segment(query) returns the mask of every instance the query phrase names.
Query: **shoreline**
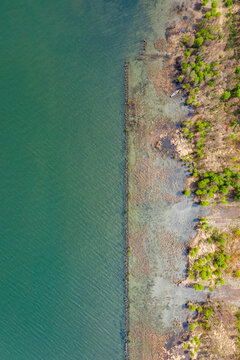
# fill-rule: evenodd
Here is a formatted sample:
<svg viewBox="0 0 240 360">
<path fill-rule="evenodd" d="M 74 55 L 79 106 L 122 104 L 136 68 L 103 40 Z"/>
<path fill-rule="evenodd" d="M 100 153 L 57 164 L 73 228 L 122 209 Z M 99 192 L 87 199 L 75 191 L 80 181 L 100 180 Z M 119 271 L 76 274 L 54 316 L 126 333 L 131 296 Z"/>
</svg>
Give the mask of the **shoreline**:
<svg viewBox="0 0 240 360">
<path fill-rule="evenodd" d="M 157 161 L 157 157 L 160 156 L 167 161 L 175 161 L 176 153 L 181 157 L 185 157 L 191 150 L 191 145 L 186 141 L 182 135 L 182 130 L 175 125 L 169 128 L 169 108 L 165 113 L 168 122 L 158 119 L 153 116 L 152 127 L 144 127 L 144 116 L 151 114 L 147 112 L 143 116 L 142 107 L 146 111 L 153 110 L 157 105 L 153 103 L 147 106 L 141 102 L 146 94 L 146 92 L 135 101 L 129 90 L 129 67 L 134 66 L 127 62 L 125 68 L 124 74 L 125 94 L 125 127 L 126 131 L 125 144 L 126 157 L 125 176 L 125 271 L 125 340 L 124 342 L 125 358 L 130 360 L 141 359 L 182 359 L 189 358 L 189 351 L 177 345 L 179 338 L 189 336 L 189 330 L 182 330 L 179 323 L 176 337 L 172 339 L 169 344 L 168 340 L 170 332 L 166 333 L 157 334 L 156 330 L 145 328 L 140 326 L 142 319 L 134 330 L 134 335 L 130 330 L 136 316 L 136 299 L 133 301 L 136 294 L 136 288 L 140 285 L 134 280 L 139 278 L 133 273 L 140 270 L 141 276 L 149 277 L 152 270 L 152 265 L 148 262 L 152 260 L 148 255 L 146 261 L 146 251 L 142 248 L 146 246 L 146 240 L 149 235 L 145 234 L 139 249 L 133 241 L 132 234 L 132 227 L 136 229 L 136 224 L 140 224 L 134 218 L 135 224 L 133 224 L 132 211 L 134 209 L 133 205 L 139 207 L 148 200 L 153 202 L 149 196 L 150 187 L 149 186 L 155 182 L 156 176 L 151 175 L 153 170 L 152 164 Z M 165 93 L 168 98 L 179 87 L 176 83 L 176 71 L 175 66 L 178 55 L 175 55 L 174 59 L 169 61 L 171 54 L 168 53 L 169 49 L 181 50 L 178 45 L 169 44 L 169 40 L 173 37 L 175 41 L 182 37 L 182 31 L 177 26 L 170 28 L 166 28 L 166 39 L 160 39 L 154 44 L 156 52 L 148 48 L 148 43 L 144 41 L 143 51 L 135 62 L 135 66 L 139 67 L 141 76 L 139 80 L 143 87 L 146 89 L 148 85 L 154 79 L 147 77 L 144 81 L 142 77 L 147 68 L 152 67 L 153 73 L 158 68 L 161 61 L 163 67 L 158 74 L 158 78 L 154 84 L 155 90 L 158 95 Z M 132 199 L 135 194 L 131 192 L 131 185 L 129 182 L 131 178 L 132 168 L 130 156 L 132 155 L 130 149 L 131 145 L 133 150 L 133 143 L 130 142 L 137 140 L 133 136 L 134 132 L 140 142 L 134 142 L 138 150 L 140 145 L 143 146 L 146 152 L 143 157 L 149 155 L 149 173 L 146 173 L 142 189 L 145 193 L 140 200 Z M 209 299 L 217 304 L 219 300 L 219 296 L 224 298 L 224 293 L 217 291 L 218 297 L 209 296 L 209 292 L 204 292 L 205 300 L 199 298 L 199 301 L 193 300 L 193 303 L 200 304 L 208 304 Z M 197 233 L 193 236 L 185 237 L 184 246 L 192 247 L 193 244 L 198 245 L 195 240 L 202 235 L 197 229 Z M 172 99 L 174 103 L 165 104 L 164 107 L 168 106 L 172 110 L 180 109 L 179 105 L 183 98 L 181 93 Z M 217 219 L 217 215 L 221 217 L 221 210 L 223 206 L 226 216 L 227 211 L 225 207 L 220 204 L 214 211 L 211 206 L 211 211 L 210 218 L 214 219 L 214 214 L 217 214 L 214 226 L 219 223 L 219 219 Z M 185 279 L 178 281 L 170 280 L 188 289 L 194 288 L 192 282 L 188 280 L 189 276 L 187 273 Z M 184 255 L 186 262 L 185 270 L 189 269 L 189 265 L 192 257 Z M 202 15 L 199 15 L 199 10 L 192 10 L 195 19 L 199 19 Z M 188 189 L 194 182 L 188 178 L 186 183 Z M 137 346 L 141 349 L 140 354 L 136 348 L 136 339 L 141 339 Z M 148 250 L 153 251 L 151 242 L 147 241 Z M 149 318 L 147 322 L 151 329 L 151 325 L 155 322 Z M 141 301 L 144 301 L 141 306 L 150 300 L 147 296 Z M 193 0 L 190 4 L 195 5 L 199 4 L 199 1 Z M 176 244 L 172 243 L 172 251 L 176 251 Z M 148 284 L 148 279 L 146 283 L 152 289 L 152 279 Z M 184 313 L 187 320 L 190 324 L 191 318 Z M 182 20 L 186 27 L 190 25 L 187 21 Z M 194 112 L 190 112 L 189 118 L 194 117 Z M 148 147 L 146 141 L 150 141 L 152 146 Z M 168 193 L 168 201 L 173 201 L 173 197 L 171 200 Z M 180 202 L 180 198 L 178 194 L 178 199 L 174 201 Z M 196 196 L 192 198 L 191 202 L 196 200 Z M 137 81 L 138 80 L 134 79 L 135 83 L 135 92 Z M 186 303 L 191 303 L 190 297 Z M 151 309 L 146 311 L 151 315 Z M 139 155 L 135 154 L 135 158 L 134 162 Z M 189 161 L 184 160 L 186 166 Z M 135 180 L 139 175 L 135 173 Z M 230 221 L 233 215 L 229 214 Z M 137 261 L 139 261 L 139 265 L 135 266 Z M 146 183 L 147 178 L 151 183 Z M 135 330 L 139 333 L 136 336 Z M 174 131 L 178 134 L 174 136 Z M 146 228 L 142 228 L 143 233 Z M 136 62 L 139 60 L 142 64 Z M 157 133 L 157 139 L 154 137 Z M 195 24 L 199 20 L 195 20 Z M 165 131 L 161 130 L 165 127 Z M 187 178 L 185 174 L 184 180 Z M 139 313 L 137 309 L 137 317 Z M 140 98 L 140 103 L 137 102 Z M 154 189 L 157 189 L 156 184 Z M 182 248 L 183 253 L 185 248 Z"/>
</svg>

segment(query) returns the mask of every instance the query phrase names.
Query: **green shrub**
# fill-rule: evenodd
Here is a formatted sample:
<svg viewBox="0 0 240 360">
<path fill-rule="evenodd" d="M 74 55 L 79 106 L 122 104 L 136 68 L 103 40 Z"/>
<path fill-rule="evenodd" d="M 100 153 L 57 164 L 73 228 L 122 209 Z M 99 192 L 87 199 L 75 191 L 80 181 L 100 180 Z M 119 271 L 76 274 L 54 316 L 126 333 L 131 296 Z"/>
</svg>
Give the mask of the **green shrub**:
<svg viewBox="0 0 240 360">
<path fill-rule="evenodd" d="M 186 34 L 182 41 L 185 42 L 187 42 L 189 40 L 189 36 Z"/>
<path fill-rule="evenodd" d="M 194 331 L 195 327 L 195 326 L 192 322 L 190 325 L 190 331 Z"/>
<path fill-rule="evenodd" d="M 208 84 L 210 87 L 213 87 L 214 84 L 213 81 L 209 81 Z"/>
<path fill-rule="evenodd" d="M 187 58 L 189 58 L 191 54 L 189 50 L 186 50 L 184 54 L 186 57 Z"/>
<path fill-rule="evenodd" d="M 184 194 L 187 196 L 189 196 L 191 193 L 191 191 L 189 190 L 185 190 Z"/>
<path fill-rule="evenodd" d="M 226 7 L 230 7 L 233 3 L 233 0 L 225 0 L 225 3 Z"/>
<path fill-rule="evenodd" d="M 234 90 L 233 93 L 233 97 L 235 97 L 240 98 L 240 88 L 238 88 Z"/>
<path fill-rule="evenodd" d="M 215 0 L 213 1 L 211 6 L 213 7 L 211 8 L 217 8 L 218 6 L 218 2 Z"/>
<path fill-rule="evenodd" d="M 196 309 L 197 308 L 193 305 L 189 305 L 188 308 L 191 312 L 195 311 Z"/>
<path fill-rule="evenodd" d="M 206 12 L 205 17 L 207 18 L 211 18 L 211 14 L 208 10 L 208 12 Z"/>
<path fill-rule="evenodd" d="M 240 74 L 240 66 L 238 66 L 235 71 L 236 74 Z"/>
<path fill-rule="evenodd" d="M 183 77 L 181 75 L 180 77 L 179 75 L 178 80 L 179 83 L 183 81 Z"/>
<path fill-rule="evenodd" d="M 206 6 L 209 2 L 209 0 L 203 0 L 203 6 Z"/>
<path fill-rule="evenodd" d="M 212 8 L 211 12 L 211 16 L 216 16 L 217 13 L 216 8 Z"/>
<path fill-rule="evenodd" d="M 201 201 L 200 205 L 201 204 L 204 208 L 205 207 L 209 204 L 209 201 Z"/>
<path fill-rule="evenodd" d="M 203 37 L 198 37 L 200 38 L 196 38 L 194 41 L 193 46 L 198 48 L 199 47 L 201 46 L 204 40 Z"/>
<path fill-rule="evenodd" d="M 231 94 L 229 91 L 224 91 L 224 93 L 222 95 L 222 99 L 226 101 L 230 98 Z"/>
<path fill-rule="evenodd" d="M 210 319 L 210 317 L 211 317 L 213 313 L 213 309 L 211 308 L 207 308 L 204 313 L 206 319 Z"/>
<path fill-rule="evenodd" d="M 240 278 L 240 271 L 238 270 L 236 270 L 235 273 L 235 277 Z"/>
</svg>

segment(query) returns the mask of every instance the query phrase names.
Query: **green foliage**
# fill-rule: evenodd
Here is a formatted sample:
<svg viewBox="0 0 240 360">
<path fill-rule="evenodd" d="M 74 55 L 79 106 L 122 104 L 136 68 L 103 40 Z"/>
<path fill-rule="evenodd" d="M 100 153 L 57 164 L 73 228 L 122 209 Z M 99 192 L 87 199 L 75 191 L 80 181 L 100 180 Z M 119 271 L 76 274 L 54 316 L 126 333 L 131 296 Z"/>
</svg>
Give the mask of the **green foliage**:
<svg viewBox="0 0 240 360">
<path fill-rule="evenodd" d="M 213 7 L 211 8 L 217 8 L 218 6 L 218 2 L 215 0 L 213 1 L 211 6 Z"/>
<path fill-rule="evenodd" d="M 224 0 L 225 2 L 226 7 L 230 7 L 233 3 L 233 0 Z"/>
<path fill-rule="evenodd" d="M 222 94 L 222 98 L 225 102 L 226 101 L 230 98 L 231 94 L 229 91 L 224 91 L 224 93 Z"/>
<path fill-rule="evenodd" d="M 233 129 L 236 125 L 237 126 L 238 123 L 235 121 L 234 120 L 231 124 L 231 126 Z"/>
<path fill-rule="evenodd" d="M 204 208 L 205 207 L 209 204 L 209 201 L 201 201 L 200 205 L 201 204 Z"/>
<path fill-rule="evenodd" d="M 213 87 L 214 84 L 213 81 L 209 81 L 208 84 L 210 87 Z"/>
<path fill-rule="evenodd" d="M 189 36 L 186 34 L 182 41 L 185 42 L 187 42 L 189 40 Z"/>
<path fill-rule="evenodd" d="M 191 193 L 191 191 L 189 190 L 185 190 L 184 194 L 187 196 L 189 196 Z"/>
<path fill-rule="evenodd" d="M 178 77 L 178 82 L 181 83 L 183 81 L 183 77 L 181 76 Z"/>
<path fill-rule="evenodd" d="M 235 71 L 236 74 L 240 74 L 240 66 L 238 66 Z"/>
<path fill-rule="evenodd" d="M 193 45 L 193 46 L 197 48 L 201 46 L 204 40 L 203 37 L 199 37 L 195 39 Z"/>
<path fill-rule="evenodd" d="M 191 312 L 195 311 L 196 309 L 197 308 L 193 305 L 189 305 L 188 308 Z"/>
<path fill-rule="evenodd" d="M 235 276 L 238 278 L 240 278 L 240 271 L 238 270 L 235 271 Z"/>
<path fill-rule="evenodd" d="M 212 8 L 211 12 L 211 16 L 216 16 L 217 13 L 216 8 Z"/>
<path fill-rule="evenodd" d="M 211 308 L 207 308 L 204 313 L 206 319 L 210 319 L 210 317 L 211 317 L 213 313 L 213 309 Z"/>
<path fill-rule="evenodd" d="M 190 254 L 191 257 L 193 257 L 199 252 L 199 248 L 198 247 L 194 247 L 196 248 L 191 249 Z"/>
<path fill-rule="evenodd" d="M 240 88 L 236 88 L 233 92 L 233 97 L 235 97 L 240 98 Z"/>
<path fill-rule="evenodd" d="M 195 327 L 195 326 L 192 322 L 190 325 L 190 331 L 194 331 Z"/>
<path fill-rule="evenodd" d="M 226 255 L 222 253 L 217 253 L 214 259 L 213 265 L 215 265 L 213 266 L 217 268 L 219 267 L 223 269 L 224 269 L 228 266 L 227 265 L 225 261 L 226 259 Z M 216 271 L 214 272 L 215 276 L 221 276 L 220 270 L 217 270 L 217 273 Z"/>
<path fill-rule="evenodd" d="M 209 0 L 203 0 L 203 6 L 206 6 L 209 2 Z"/>
<path fill-rule="evenodd" d="M 186 57 L 187 58 L 189 58 L 191 56 L 191 52 L 188 50 L 186 50 L 184 54 Z"/>
</svg>

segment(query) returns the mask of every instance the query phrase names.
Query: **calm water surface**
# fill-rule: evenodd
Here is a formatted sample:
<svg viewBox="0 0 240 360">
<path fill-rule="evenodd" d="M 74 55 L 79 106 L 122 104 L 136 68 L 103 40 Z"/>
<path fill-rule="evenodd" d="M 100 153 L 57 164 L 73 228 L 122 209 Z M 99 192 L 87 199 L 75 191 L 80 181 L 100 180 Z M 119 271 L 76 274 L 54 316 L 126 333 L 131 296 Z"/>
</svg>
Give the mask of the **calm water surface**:
<svg viewBox="0 0 240 360">
<path fill-rule="evenodd" d="M 2 209 L 0 253 L 0 360 L 73 360 L 117 360 L 123 358 L 123 326 L 124 318 L 123 295 L 123 172 L 124 164 L 123 151 L 124 145 L 123 122 L 123 66 L 125 57 L 139 50 L 139 42 L 147 34 L 153 1 L 123 0 L 38 0 L 1 0 L 0 45 L 1 52 L 0 67 L 1 169 L 1 205 Z"/>
</svg>

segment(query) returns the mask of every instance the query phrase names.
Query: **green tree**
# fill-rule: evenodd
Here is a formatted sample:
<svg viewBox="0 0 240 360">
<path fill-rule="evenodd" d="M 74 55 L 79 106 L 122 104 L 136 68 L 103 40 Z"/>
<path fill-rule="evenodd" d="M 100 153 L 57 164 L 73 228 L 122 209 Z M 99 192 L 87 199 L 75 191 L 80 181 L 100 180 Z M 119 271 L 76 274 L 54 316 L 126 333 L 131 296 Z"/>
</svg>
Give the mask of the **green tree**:
<svg viewBox="0 0 240 360">
<path fill-rule="evenodd" d="M 205 207 L 209 204 L 209 201 L 201 201 L 200 205 L 201 204 L 204 208 Z"/>
<path fill-rule="evenodd" d="M 213 1 L 211 6 L 213 7 L 211 8 L 217 8 L 218 6 L 218 2 L 215 0 Z"/>
<path fill-rule="evenodd" d="M 200 38 L 196 38 L 194 41 L 193 46 L 198 48 L 199 47 L 201 46 L 204 40 L 203 37 L 198 37 Z"/>
<path fill-rule="evenodd" d="M 230 98 L 231 94 L 229 91 L 224 91 L 224 93 L 222 94 L 222 98 L 225 102 L 226 101 Z"/>
</svg>

